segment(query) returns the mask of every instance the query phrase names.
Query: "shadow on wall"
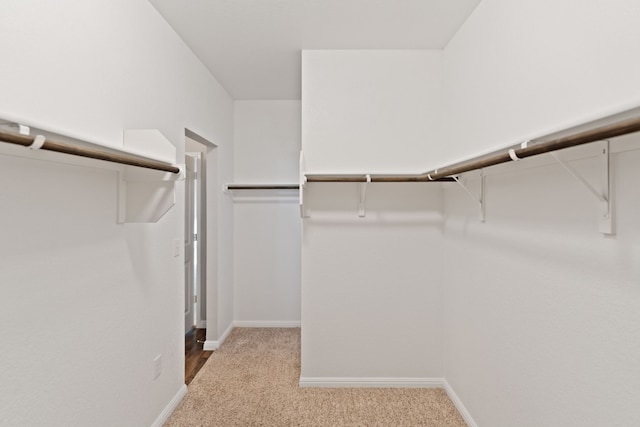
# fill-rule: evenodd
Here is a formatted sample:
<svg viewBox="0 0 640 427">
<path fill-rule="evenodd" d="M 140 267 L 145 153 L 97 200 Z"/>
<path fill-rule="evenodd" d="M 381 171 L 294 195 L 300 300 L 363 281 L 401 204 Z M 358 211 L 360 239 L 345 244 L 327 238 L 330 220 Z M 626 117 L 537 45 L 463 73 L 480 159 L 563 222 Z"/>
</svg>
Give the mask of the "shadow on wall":
<svg viewBox="0 0 640 427">
<path fill-rule="evenodd" d="M 640 277 L 640 266 L 637 248 L 638 230 L 632 224 L 634 217 L 633 211 L 639 208 L 634 196 L 629 197 L 633 184 L 640 178 L 634 168 L 614 167 L 613 186 L 617 195 L 615 204 L 619 235 L 603 236 L 598 230 L 598 216 L 600 211 L 592 196 L 564 171 L 555 164 L 544 167 L 491 176 L 487 177 L 487 215 L 485 224 L 480 222 L 468 197 L 461 189 L 450 187 L 445 191 L 444 200 L 445 212 L 444 221 L 445 245 L 480 254 L 490 252 L 495 258 L 527 266 L 532 264 L 553 265 L 556 270 L 600 280 L 607 283 L 612 282 L 612 275 Z M 640 158 L 640 152 L 627 152 L 611 158 L 617 166 L 624 155 L 625 162 Z M 582 162 L 581 167 L 588 168 L 588 162 Z"/>
<path fill-rule="evenodd" d="M 436 223 L 441 222 L 442 212 L 442 191 L 441 184 L 423 183 L 375 183 L 367 185 L 366 194 L 363 206 L 365 217 L 359 218 L 360 193 L 361 184 L 355 183 L 308 183 L 305 192 L 305 213 L 313 220 L 340 220 L 353 225 L 374 220 L 379 221 L 381 225 L 385 223 Z M 351 219 L 358 220 L 351 224 Z"/>
</svg>

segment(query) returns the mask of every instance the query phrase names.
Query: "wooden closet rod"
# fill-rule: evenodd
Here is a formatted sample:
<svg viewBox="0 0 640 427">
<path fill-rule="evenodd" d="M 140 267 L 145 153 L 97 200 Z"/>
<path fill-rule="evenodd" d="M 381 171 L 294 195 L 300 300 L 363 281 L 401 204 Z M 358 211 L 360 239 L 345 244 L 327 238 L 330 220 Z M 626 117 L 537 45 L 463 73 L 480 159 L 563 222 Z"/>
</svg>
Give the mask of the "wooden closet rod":
<svg viewBox="0 0 640 427">
<path fill-rule="evenodd" d="M 445 177 L 439 179 L 429 180 L 420 179 L 422 175 L 382 175 L 370 174 L 370 182 L 433 182 L 431 181 L 444 182 L 455 181 L 453 178 Z M 307 182 L 355 182 L 362 183 L 367 182 L 367 175 L 320 175 L 311 174 L 307 175 L 306 174 Z"/>
<path fill-rule="evenodd" d="M 524 147 L 516 145 L 499 153 L 485 157 L 480 157 L 427 172 L 421 175 L 420 179 L 434 180 L 508 162 L 585 144 L 632 133 L 640 131 L 640 116 L 591 129 L 566 136 L 555 138 L 545 142 L 533 143 Z"/>
<path fill-rule="evenodd" d="M 636 117 L 601 126 L 566 136 L 556 138 L 543 142 L 534 142 L 524 147 L 519 144 L 494 154 L 476 157 L 465 161 L 436 169 L 417 175 L 370 175 L 370 182 L 423 182 L 454 181 L 452 177 L 459 174 L 537 155 L 624 135 L 640 131 L 640 117 Z M 308 182 L 367 182 L 367 175 L 313 175 L 306 175 Z"/>
<path fill-rule="evenodd" d="M 225 187 L 229 190 L 283 190 L 294 189 L 298 190 L 300 185 L 294 184 L 284 184 L 280 185 L 276 184 L 269 184 L 261 185 L 257 184 L 253 185 L 229 184 Z"/>
<path fill-rule="evenodd" d="M 180 171 L 179 167 L 163 162 L 139 157 L 132 155 L 113 153 L 106 151 L 78 146 L 66 143 L 53 141 L 47 138 L 40 149 L 45 150 L 63 153 L 71 155 L 107 161 L 115 163 L 146 168 L 178 174 Z M 25 135 L 8 132 L 0 130 L 0 142 L 10 143 L 27 147 L 31 146 L 36 138 L 35 136 Z"/>
</svg>

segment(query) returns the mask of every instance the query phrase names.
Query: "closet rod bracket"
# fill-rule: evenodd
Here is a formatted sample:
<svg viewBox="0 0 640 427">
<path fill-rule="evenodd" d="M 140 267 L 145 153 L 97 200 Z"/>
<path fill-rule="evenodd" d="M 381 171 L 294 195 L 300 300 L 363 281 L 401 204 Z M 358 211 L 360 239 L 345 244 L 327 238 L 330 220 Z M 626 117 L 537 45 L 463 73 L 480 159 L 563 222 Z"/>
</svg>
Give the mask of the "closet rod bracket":
<svg viewBox="0 0 640 427">
<path fill-rule="evenodd" d="M 299 157 L 299 202 L 300 216 L 302 219 L 309 218 L 309 216 L 306 211 L 304 203 L 304 192 L 306 185 L 308 181 L 305 172 L 305 160 L 303 151 L 301 149 Z"/>
<path fill-rule="evenodd" d="M 598 164 L 598 179 L 599 187 L 595 186 L 581 175 L 575 168 L 562 159 L 555 153 L 551 152 L 552 157 L 572 176 L 586 188 L 595 198 L 601 207 L 601 211 L 599 219 L 599 232 L 605 235 L 614 235 L 612 192 L 611 185 L 611 177 L 610 148 L 608 139 L 594 143 L 598 148 L 597 160 Z"/>
<path fill-rule="evenodd" d="M 366 215 L 366 211 L 365 207 L 366 201 L 366 194 L 368 186 L 371 182 L 371 176 L 367 174 L 366 177 L 366 182 L 360 183 L 360 188 L 359 211 L 359 217 L 363 219 Z"/>
<path fill-rule="evenodd" d="M 484 223 L 486 219 L 485 210 L 485 184 L 486 178 L 484 174 L 482 169 L 480 169 L 480 196 L 478 196 L 471 191 L 465 184 L 465 183 L 461 181 L 459 176 L 451 176 L 455 181 L 471 198 L 474 202 L 478 204 L 479 208 L 479 216 L 480 222 Z"/>
</svg>

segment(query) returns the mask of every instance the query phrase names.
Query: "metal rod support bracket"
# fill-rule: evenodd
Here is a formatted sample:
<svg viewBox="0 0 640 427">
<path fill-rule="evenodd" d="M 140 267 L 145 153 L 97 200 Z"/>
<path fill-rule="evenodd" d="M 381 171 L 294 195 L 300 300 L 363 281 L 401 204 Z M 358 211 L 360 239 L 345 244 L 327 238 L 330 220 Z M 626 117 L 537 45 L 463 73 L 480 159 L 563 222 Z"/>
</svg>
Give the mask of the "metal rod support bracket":
<svg viewBox="0 0 640 427">
<path fill-rule="evenodd" d="M 299 159 L 299 201 L 300 217 L 304 219 L 305 218 L 309 218 L 309 216 L 306 212 L 304 201 L 304 192 L 306 185 L 308 181 L 304 171 L 305 171 L 305 162 L 304 153 L 301 149 Z"/>
<path fill-rule="evenodd" d="M 611 181 L 610 158 L 610 152 L 609 141 L 605 140 L 596 143 L 599 149 L 598 153 L 599 175 L 599 189 L 587 180 L 574 168 L 569 164 L 563 160 L 555 153 L 551 152 L 553 157 L 564 169 L 587 189 L 596 199 L 601 207 L 601 214 L 599 220 L 599 231 L 606 235 L 610 235 L 614 234 L 613 219 L 613 206 L 611 198 Z"/>
<path fill-rule="evenodd" d="M 452 177 L 461 188 L 472 198 L 474 202 L 478 203 L 479 207 L 480 221 L 485 223 L 485 176 L 482 170 L 480 170 L 480 197 L 476 196 L 463 182 L 462 183 L 457 175 Z"/>
<path fill-rule="evenodd" d="M 366 215 L 365 205 L 366 201 L 366 197 L 367 187 L 370 182 L 371 184 L 371 176 L 367 174 L 366 177 L 366 182 L 362 183 L 360 183 L 360 189 L 359 212 L 359 217 L 364 218 Z"/>
</svg>

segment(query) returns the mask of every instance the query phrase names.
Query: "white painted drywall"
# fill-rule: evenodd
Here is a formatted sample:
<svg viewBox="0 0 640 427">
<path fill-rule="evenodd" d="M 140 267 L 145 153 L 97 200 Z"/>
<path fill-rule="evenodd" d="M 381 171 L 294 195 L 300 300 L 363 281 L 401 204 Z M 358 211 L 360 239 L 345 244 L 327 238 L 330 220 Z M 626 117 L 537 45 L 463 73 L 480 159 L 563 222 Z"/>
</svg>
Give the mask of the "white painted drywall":
<svg viewBox="0 0 640 427">
<path fill-rule="evenodd" d="M 358 184 L 314 184 L 309 184 L 305 204 L 309 218 L 303 220 L 302 267 L 302 378 L 347 378 L 364 381 L 374 378 L 442 378 L 441 313 L 441 202 L 440 187 L 427 187 L 423 184 L 372 184 L 367 192 L 366 218 L 359 218 L 357 208 Z"/>
<path fill-rule="evenodd" d="M 301 102 L 297 100 L 255 100 L 253 101 L 235 101 L 234 130 L 234 139 L 238 143 L 234 145 L 234 177 L 236 183 L 297 183 L 299 179 L 299 161 L 301 125 Z"/>
<path fill-rule="evenodd" d="M 297 195 L 297 191 L 234 191 L 228 196 L 234 200 L 234 317 L 237 324 L 259 324 L 264 325 L 300 322 L 300 231 L 301 227 Z M 234 116 L 234 182 L 239 183 L 297 183 L 300 145 L 300 101 L 279 100 L 275 101 L 236 101 Z"/>
<path fill-rule="evenodd" d="M 181 184 L 177 196 L 178 204 L 156 224 L 116 224 L 117 180 L 114 170 L 39 161 L 11 156 L 0 153 L 0 233 L 3 244 L 0 253 L 0 373 L 0 417 L 5 425 L 103 425 L 150 426 L 184 384 L 183 323 L 183 257 L 173 257 L 174 239 L 182 240 L 184 229 Z M 146 0 L 93 1 L 88 3 L 65 0 L 49 3 L 28 0 L 3 2 L 0 18 L 0 53 L 5 60 L 0 68 L 0 117 L 13 119 L 108 144 L 120 145 L 124 128 L 158 128 L 177 148 L 179 158 L 183 156 L 185 127 L 219 144 L 220 174 L 226 181 L 232 170 L 232 100 Z M 232 296 L 223 290 L 232 285 L 231 232 L 222 232 L 220 238 L 221 252 L 226 252 L 219 265 L 220 288 L 209 294 L 220 306 L 219 326 L 224 329 L 231 321 Z M 231 228 L 231 204 L 222 202 L 219 218 L 226 223 L 222 230 Z M 153 358 L 162 354 L 162 375 L 153 381 Z"/>
<path fill-rule="evenodd" d="M 456 186 L 445 190 L 444 265 L 444 375 L 479 426 L 628 426 L 640 424 L 640 341 L 638 337 L 640 293 L 640 234 L 637 190 L 639 155 L 637 151 L 614 155 L 618 235 L 605 238 L 597 232 L 598 209 L 590 194 L 558 166 L 550 165 L 527 170 L 525 161 L 487 179 L 487 223 L 479 224 L 473 202 Z M 514 2 L 506 0 L 484 0 L 444 51 L 444 94 L 447 126 L 446 157 L 454 160 L 502 146 L 629 106 L 639 106 L 640 61 L 635 53 L 640 37 L 640 4 L 626 0 L 589 2 L 567 1 Z M 588 178 L 595 177 L 591 159 L 575 163 Z"/>
<path fill-rule="evenodd" d="M 367 191 L 366 218 L 358 218 L 359 184 L 330 184 L 310 183 L 305 191 L 305 209 L 310 218 L 303 220 L 302 265 L 302 378 L 330 382 L 338 378 L 367 382 L 373 379 L 418 379 L 442 377 L 441 315 L 441 188 L 425 184 L 371 184 Z M 440 75 L 440 53 L 431 51 L 304 51 L 303 56 L 302 140 L 308 170 L 319 171 L 367 172 L 382 171 L 410 172 L 427 165 L 429 150 L 436 150 Z"/>
<path fill-rule="evenodd" d="M 480 0 L 404 0 L 400 3 L 392 1 L 346 0 L 303 1 L 297 0 L 259 1 L 232 1 L 220 0 L 181 2 L 173 0 L 149 0 L 217 77 L 234 99 L 300 99 L 300 48 L 369 49 L 443 48 Z"/>
<path fill-rule="evenodd" d="M 640 37 L 640 30 L 636 24 L 640 16 L 640 4 L 632 0 L 595 1 L 585 2 L 574 0 L 523 2 L 503 0 L 490 0 L 482 2 L 444 50 L 444 106 L 446 117 L 446 129 L 441 162 L 446 163 L 500 148 L 622 110 L 640 105 L 640 94 L 632 89 L 640 84 L 640 62 L 634 54 Z"/>
<path fill-rule="evenodd" d="M 402 173 L 421 172 L 432 166 L 440 151 L 439 129 L 441 117 L 441 50 L 309 50 L 302 53 L 302 72 L 304 80 L 302 87 L 302 143 L 307 171 L 327 173 Z"/>
</svg>

